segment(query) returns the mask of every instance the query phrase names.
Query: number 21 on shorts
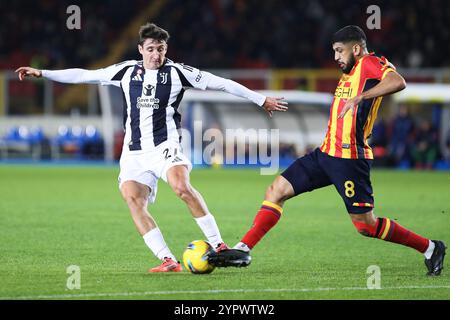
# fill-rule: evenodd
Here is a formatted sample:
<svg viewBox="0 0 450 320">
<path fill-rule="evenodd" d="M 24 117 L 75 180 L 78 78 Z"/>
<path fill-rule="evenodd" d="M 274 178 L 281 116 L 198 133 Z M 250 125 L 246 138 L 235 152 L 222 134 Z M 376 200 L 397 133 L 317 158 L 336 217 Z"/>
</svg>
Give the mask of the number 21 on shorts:
<svg viewBox="0 0 450 320">
<path fill-rule="evenodd" d="M 174 157 L 177 155 L 178 149 L 176 148 L 171 149 L 168 148 L 164 149 L 163 153 L 166 160 L 167 160 L 167 159 L 172 157 L 173 154 Z"/>
<path fill-rule="evenodd" d="M 354 181 L 348 180 L 344 183 L 345 190 L 345 194 L 348 198 L 352 198 L 355 194 L 354 186 L 355 188 Z"/>
</svg>

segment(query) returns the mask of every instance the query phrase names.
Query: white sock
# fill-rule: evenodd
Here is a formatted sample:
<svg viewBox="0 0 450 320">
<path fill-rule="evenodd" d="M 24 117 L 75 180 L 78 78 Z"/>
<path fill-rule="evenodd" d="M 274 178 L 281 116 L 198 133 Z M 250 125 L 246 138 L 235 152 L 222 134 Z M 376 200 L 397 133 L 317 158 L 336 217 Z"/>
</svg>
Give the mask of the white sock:
<svg viewBox="0 0 450 320">
<path fill-rule="evenodd" d="M 430 259 L 433 253 L 435 246 L 434 241 L 433 243 L 430 239 L 429 241 L 429 245 L 428 248 L 425 252 L 424 255 L 426 259 Z"/>
<path fill-rule="evenodd" d="M 235 249 L 246 252 L 250 252 L 251 249 L 244 243 L 240 242 L 234 246 L 233 249 Z"/>
<path fill-rule="evenodd" d="M 154 254 L 157 257 L 161 260 L 162 260 L 166 257 L 171 258 L 175 261 L 177 261 L 175 257 L 171 252 L 167 245 L 159 228 L 158 227 L 151 230 L 144 235 L 143 238 L 146 244 L 149 248 Z"/>
<path fill-rule="evenodd" d="M 209 243 L 214 247 L 212 248 L 216 248 L 218 244 L 223 242 L 219 229 L 217 225 L 214 216 L 209 213 L 204 216 L 198 218 L 194 218 L 202 231 L 207 238 Z"/>
</svg>

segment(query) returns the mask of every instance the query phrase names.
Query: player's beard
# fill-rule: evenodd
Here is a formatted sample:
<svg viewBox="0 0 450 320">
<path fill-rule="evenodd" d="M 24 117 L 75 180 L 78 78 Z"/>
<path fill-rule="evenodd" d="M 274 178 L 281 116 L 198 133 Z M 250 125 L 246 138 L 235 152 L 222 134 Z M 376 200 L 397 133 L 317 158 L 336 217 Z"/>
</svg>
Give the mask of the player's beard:
<svg viewBox="0 0 450 320">
<path fill-rule="evenodd" d="M 346 63 L 344 68 L 342 68 L 343 73 L 347 74 L 350 73 L 350 72 L 354 66 L 356 62 L 356 60 L 352 53 L 352 55 L 350 57 L 348 62 Z"/>
</svg>

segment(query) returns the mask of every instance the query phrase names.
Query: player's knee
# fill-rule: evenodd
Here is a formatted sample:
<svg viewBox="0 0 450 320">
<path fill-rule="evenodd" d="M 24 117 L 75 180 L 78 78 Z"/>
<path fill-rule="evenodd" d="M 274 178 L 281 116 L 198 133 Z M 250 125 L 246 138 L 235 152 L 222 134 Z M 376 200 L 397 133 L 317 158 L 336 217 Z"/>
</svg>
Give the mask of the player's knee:
<svg viewBox="0 0 450 320">
<path fill-rule="evenodd" d="M 141 209 L 146 207 L 147 203 L 147 199 L 143 197 L 133 194 L 124 194 L 123 197 L 125 201 L 130 209 Z"/>
<path fill-rule="evenodd" d="M 194 196 L 194 192 L 192 187 L 191 187 L 189 183 L 181 182 L 180 182 L 173 185 L 172 188 L 176 195 L 183 200 L 187 200 L 193 197 Z"/>
<path fill-rule="evenodd" d="M 276 203 L 283 202 L 288 198 L 288 195 L 284 192 L 282 188 L 281 188 L 275 183 L 273 183 L 267 188 L 265 196 L 265 199 L 267 199 L 271 201 Z"/>
</svg>

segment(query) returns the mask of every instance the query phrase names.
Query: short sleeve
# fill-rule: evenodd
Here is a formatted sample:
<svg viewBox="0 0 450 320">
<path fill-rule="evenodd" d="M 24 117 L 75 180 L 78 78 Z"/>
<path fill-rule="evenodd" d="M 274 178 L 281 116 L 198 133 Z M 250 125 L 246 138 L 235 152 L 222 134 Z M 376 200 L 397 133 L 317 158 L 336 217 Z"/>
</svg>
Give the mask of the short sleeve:
<svg viewBox="0 0 450 320">
<path fill-rule="evenodd" d="M 390 72 L 395 71 L 395 67 L 384 57 L 379 58 L 378 56 L 371 55 L 364 58 L 362 68 L 363 73 L 366 78 L 381 80 Z"/>
</svg>

